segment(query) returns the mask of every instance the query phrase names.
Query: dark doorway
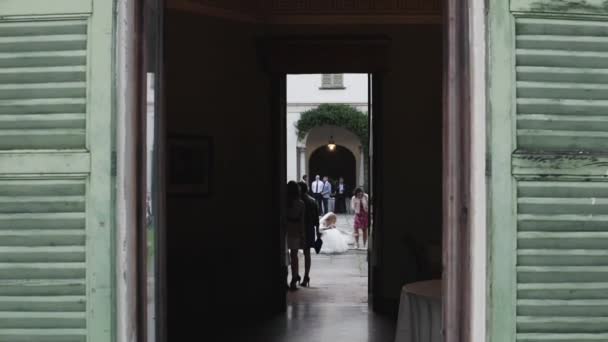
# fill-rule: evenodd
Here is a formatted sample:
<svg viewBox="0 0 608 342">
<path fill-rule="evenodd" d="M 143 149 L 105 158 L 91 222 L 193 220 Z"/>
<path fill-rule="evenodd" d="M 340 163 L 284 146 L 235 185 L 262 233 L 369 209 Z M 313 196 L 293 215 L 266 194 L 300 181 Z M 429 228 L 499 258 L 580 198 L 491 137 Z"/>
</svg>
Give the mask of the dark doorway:
<svg viewBox="0 0 608 342">
<path fill-rule="evenodd" d="M 357 165 L 355 157 L 351 151 L 344 146 L 336 145 L 336 148 L 332 151 L 326 145 L 315 150 L 311 155 L 309 163 L 310 167 L 309 173 L 314 177 L 315 175 L 326 176 L 333 182 L 337 182 L 342 176 L 348 189 L 354 189 L 357 184 L 356 179 L 356 169 Z"/>
<path fill-rule="evenodd" d="M 168 71 L 165 75 L 167 137 L 193 133 L 214 138 L 214 159 L 215 191 L 211 196 L 185 196 L 166 195 L 167 245 L 167 317 L 170 340 L 197 335 L 202 328 L 206 334 L 235 332 L 235 315 L 248 318 L 245 323 L 237 318 L 240 331 L 249 332 L 241 326 L 246 323 L 254 325 L 269 320 L 279 311 L 285 310 L 286 260 L 280 232 L 284 219 L 281 208 L 286 202 L 284 198 L 286 138 L 276 133 L 285 131 L 286 74 L 324 72 L 373 73 L 373 94 L 370 98 L 374 132 L 370 146 L 371 167 L 366 178 L 376 180 L 373 185 L 373 238 L 369 254 L 369 301 L 374 311 L 396 315 L 401 287 L 404 283 L 421 280 L 411 274 L 406 249 L 402 243 L 404 232 L 411 231 L 418 244 L 441 245 L 441 71 L 440 29 L 436 27 L 372 27 L 379 32 L 386 32 L 389 38 L 365 39 L 358 36 L 284 39 L 276 38 L 259 45 L 267 51 L 266 74 L 260 69 L 258 45 L 252 43 L 261 35 L 270 35 L 264 27 L 173 11 L 167 19 L 166 63 Z M 196 33 L 199 44 L 193 45 L 178 37 Z M 392 40 L 391 61 L 412 61 L 384 66 Z M 407 46 L 419 43 L 422 47 L 415 55 Z M 426 167 L 413 169 L 408 162 L 413 159 Z M 406 154 L 401 153 L 404 146 L 419 146 Z M 391 187 L 383 187 L 382 179 L 391 180 Z M 409 194 L 407 202 L 402 203 L 404 190 Z M 356 313 L 368 312 L 358 307 Z M 201 323 L 202 316 L 211 318 Z M 351 28 L 341 27 L 348 34 Z"/>
</svg>

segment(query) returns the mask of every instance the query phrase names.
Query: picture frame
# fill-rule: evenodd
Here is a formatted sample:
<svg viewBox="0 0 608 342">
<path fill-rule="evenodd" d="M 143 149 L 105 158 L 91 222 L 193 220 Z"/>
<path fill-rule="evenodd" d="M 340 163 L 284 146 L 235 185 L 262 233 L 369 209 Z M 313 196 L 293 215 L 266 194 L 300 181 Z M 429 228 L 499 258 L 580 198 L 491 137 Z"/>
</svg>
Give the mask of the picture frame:
<svg viewBox="0 0 608 342">
<path fill-rule="evenodd" d="M 168 138 L 167 154 L 168 162 L 167 193 L 172 196 L 197 197 L 206 197 L 211 195 L 212 189 L 213 157 L 213 143 L 211 137 L 207 136 L 193 135 L 175 135 Z"/>
</svg>

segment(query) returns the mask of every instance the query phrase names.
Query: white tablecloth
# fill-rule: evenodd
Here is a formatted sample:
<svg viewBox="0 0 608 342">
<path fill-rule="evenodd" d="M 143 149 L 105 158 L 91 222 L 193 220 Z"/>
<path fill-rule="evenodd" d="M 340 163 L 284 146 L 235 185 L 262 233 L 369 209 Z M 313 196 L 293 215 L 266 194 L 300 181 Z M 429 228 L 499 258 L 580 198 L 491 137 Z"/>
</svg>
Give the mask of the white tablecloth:
<svg viewBox="0 0 608 342">
<path fill-rule="evenodd" d="M 442 342 L 441 301 L 441 280 L 433 280 L 409 284 L 403 286 L 401 295 L 395 342 Z"/>
</svg>

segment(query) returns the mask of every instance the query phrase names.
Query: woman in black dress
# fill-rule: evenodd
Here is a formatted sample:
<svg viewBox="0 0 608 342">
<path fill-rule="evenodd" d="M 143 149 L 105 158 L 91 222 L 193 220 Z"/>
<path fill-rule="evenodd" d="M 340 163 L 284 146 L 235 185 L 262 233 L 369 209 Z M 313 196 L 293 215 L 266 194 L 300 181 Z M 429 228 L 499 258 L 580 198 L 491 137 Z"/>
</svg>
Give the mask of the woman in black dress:
<svg viewBox="0 0 608 342">
<path fill-rule="evenodd" d="M 319 230 L 319 213 L 317 204 L 315 199 L 308 194 L 308 187 L 306 183 L 300 182 L 299 184 L 302 200 L 305 204 L 305 221 L 306 229 L 305 233 L 306 237 L 306 242 L 303 249 L 305 260 L 305 270 L 304 277 L 301 283 L 301 286 L 309 286 L 310 279 L 309 275 L 311 266 L 311 248 L 314 248 L 315 241 L 315 237 L 320 235 Z"/>
</svg>

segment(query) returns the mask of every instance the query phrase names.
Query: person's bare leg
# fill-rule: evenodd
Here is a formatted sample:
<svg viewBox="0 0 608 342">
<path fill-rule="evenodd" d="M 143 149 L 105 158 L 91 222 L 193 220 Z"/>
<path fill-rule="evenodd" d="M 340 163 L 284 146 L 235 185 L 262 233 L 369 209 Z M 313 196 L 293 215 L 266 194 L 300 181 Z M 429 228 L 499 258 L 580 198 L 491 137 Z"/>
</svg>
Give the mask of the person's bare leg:
<svg viewBox="0 0 608 342">
<path fill-rule="evenodd" d="M 354 231 L 355 244 L 355 248 L 358 249 L 359 247 L 359 228 L 355 228 Z"/>
<path fill-rule="evenodd" d="M 299 269 L 298 250 L 293 248 L 290 252 L 291 267 L 292 275 L 292 279 L 290 285 L 292 289 L 296 288 L 296 284 L 299 280 Z"/>
<path fill-rule="evenodd" d="M 304 277 L 302 282 L 302 286 L 307 286 L 309 281 L 309 275 L 311 267 L 311 255 L 310 248 L 304 248 L 303 252 L 304 254 L 305 266 L 305 270 Z"/>
<path fill-rule="evenodd" d="M 367 229 L 362 229 L 363 239 L 363 247 L 366 248 L 367 246 L 368 234 Z"/>
<path fill-rule="evenodd" d="M 305 248 L 303 251 L 304 255 L 305 265 L 305 269 L 304 278 L 306 278 L 309 276 L 311 265 L 311 253 L 309 248 Z"/>
</svg>

